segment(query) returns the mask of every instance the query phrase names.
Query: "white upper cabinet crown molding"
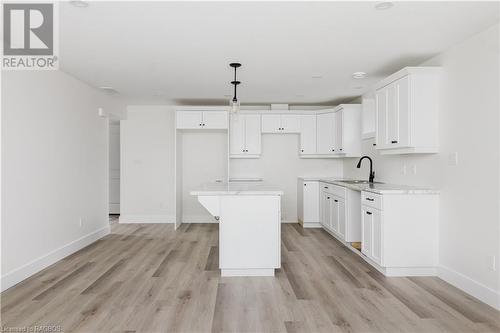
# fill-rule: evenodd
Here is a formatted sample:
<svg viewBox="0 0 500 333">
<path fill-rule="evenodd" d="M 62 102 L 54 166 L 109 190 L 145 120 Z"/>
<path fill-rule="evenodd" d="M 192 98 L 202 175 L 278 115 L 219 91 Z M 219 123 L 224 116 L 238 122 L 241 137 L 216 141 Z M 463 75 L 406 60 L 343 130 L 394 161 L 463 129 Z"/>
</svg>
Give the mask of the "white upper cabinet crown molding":
<svg viewBox="0 0 500 333">
<path fill-rule="evenodd" d="M 375 94 L 376 122 L 376 148 L 383 154 L 437 153 L 439 149 L 438 134 L 440 75 L 442 71 L 440 67 L 407 67 L 383 80 L 378 85 Z"/>
</svg>

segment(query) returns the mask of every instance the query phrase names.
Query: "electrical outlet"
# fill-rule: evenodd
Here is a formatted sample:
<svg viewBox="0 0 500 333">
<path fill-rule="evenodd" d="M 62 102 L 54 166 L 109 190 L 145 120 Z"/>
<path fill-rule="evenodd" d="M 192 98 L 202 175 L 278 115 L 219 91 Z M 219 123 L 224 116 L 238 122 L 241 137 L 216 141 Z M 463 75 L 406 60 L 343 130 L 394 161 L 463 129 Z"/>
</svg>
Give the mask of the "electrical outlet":
<svg viewBox="0 0 500 333">
<path fill-rule="evenodd" d="M 79 227 L 82 227 L 83 225 L 83 217 L 79 217 Z"/>
<path fill-rule="evenodd" d="M 412 167 L 412 174 L 415 175 L 417 174 L 417 167 L 415 163 Z"/>
</svg>

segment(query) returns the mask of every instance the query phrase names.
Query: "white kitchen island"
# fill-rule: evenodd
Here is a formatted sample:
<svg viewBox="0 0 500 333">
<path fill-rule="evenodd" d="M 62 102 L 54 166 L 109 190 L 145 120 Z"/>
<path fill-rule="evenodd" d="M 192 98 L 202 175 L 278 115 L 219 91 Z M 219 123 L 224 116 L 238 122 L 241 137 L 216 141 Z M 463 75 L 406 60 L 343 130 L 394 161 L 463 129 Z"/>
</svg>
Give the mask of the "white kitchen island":
<svg viewBox="0 0 500 333">
<path fill-rule="evenodd" d="M 222 276 L 274 276 L 275 269 L 281 267 L 281 198 L 283 191 L 266 183 L 258 182 L 243 183 L 239 182 L 233 183 L 208 183 L 192 190 L 190 194 L 198 197 L 198 201 L 219 221 L 219 265 Z"/>
</svg>

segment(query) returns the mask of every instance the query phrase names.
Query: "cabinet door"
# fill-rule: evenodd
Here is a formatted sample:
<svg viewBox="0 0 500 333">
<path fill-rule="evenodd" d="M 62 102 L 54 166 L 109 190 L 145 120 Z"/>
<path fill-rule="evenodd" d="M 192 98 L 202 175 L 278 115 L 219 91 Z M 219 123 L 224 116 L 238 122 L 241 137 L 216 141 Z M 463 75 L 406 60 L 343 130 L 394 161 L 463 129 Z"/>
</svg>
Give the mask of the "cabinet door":
<svg viewBox="0 0 500 333">
<path fill-rule="evenodd" d="M 323 114 L 317 114 L 317 150 L 319 154 L 332 154 L 334 151 L 334 117 L 335 117 L 334 113 L 327 113 Z"/>
<path fill-rule="evenodd" d="M 321 224 L 326 228 L 330 230 L 331 230 L 330 220 L 331 218 L 331 205 L 330 203 L 331 199 L 331 195 L 325 192 L 322 192 L 322 197 L 321 204 L 322 202 L 321 209 Z"/>
<path fill-rule="evenodd" d="M 372 248 L 371 257 L 376 263 L 381 264 L 382 250 L 382 228 L 381 211 L 375 209 L 370 211 L 372 214 Z"/>
<path fill-rule="evenodd" d="M 303 203 L 302 201 L 303 207 L 303 222 L 310 223 L 315 223 L 319 222 L 319 182 L 303 182 Z"/>
<path fill-rule="evenodd" d="M 388 96 L 388 91 L 386 87 L 376 91 L 376 147 L 381 149 L 382 148 L 387 148 L 388 144 L 387 134 L 387 118 Z"/>
<path fill-rule="evenodd" d="M 225 111 L 204 111 L 203 114 L 202 128 L 211 129 L 227 129 L 228 127 L 228 113 Z"/>
<path fill-rule="evenodd" d="M 282 133 L 281 126 L 281 116 L 279 115 L 262 115 L 262 132 L 265 133 Z"/>
<path fill-rule="evenodd" d="M 300 121 L 301 121 L 300 142 L 300 153 L 305 155 L 310 154 L 317 154 L 316 119 L 316 115 L 302 115 Z"/>
<path fill-rule="evenodd" d="M 344 146 L 343 135 L 343 125 L 344 123 L 343 110 L 340 110 L 335 113 L 335 146 L 334 148 L 337 153 L 341 153 L 344 149 L 343 144 Z"/>
<path fill-rule="evenodd" d="M 341 199 L 342 198 L 337 198 L 338 202 L 335 204 L 337 204 L 338 218 L 338 225 L 337 232 L 340 237 L 344 240 L 345 240 L 346 230 L 346 209 L 345 200 Z"/>
<path fill-rule="evenodd" d="M 179 129 L 198 129 L 202 128 L 202 112 L 200 111 L 177 111 L 176 114 L 176 127 Z"/>
<path fill-rule="evenodd" d="M 408 147 L 410 144 L 410 100 L 409 96 L 410 92 L 409 90 L 410 88 L 409 75 L 400 79 L 394 83 L 395 87 L 396 95 L 397 121 L 397 136 L 391 141 L 397 141 L 397 143 L 392 145 L 400 147 Z"/>
<path fill-rule="evenodd" d="M 261 115 L 245 115 L 245 148 L 247 154 L 252 154 L 256 155 L 261 154 Z"/>
<path fill-rule="evenodd" d="M 338 211 L 338 198 L 334 196 L 331 200 L 331 211 L 330 222 L 331 230 L 335 232 L 336 233 L 338 233 L 339 224 L 338 217 L 339 212 Z"/>
<path fill-rule="evenodd" d="M 237 155 L 244 154 L 246 149 L 245 148 L 245 116 L 241 115 L 231 115 L 231 124 L 229 134 L 230 132 L 230 155 Z"/>
<path fill-rule="evenodd" d="M 285 133 L 300 133 L 300 128 L 301 130 L 300 123 L 300 115 L 281 115 L 281 126 L 282 130 L 281 131 Z"/>
<path fill-rule="evenodd" d="M 366 255 L 367 257 L 371 258 L 372 254 L 372 241 L 373 233 L 372 229 L 373 221 L 373 214 L 370 208 L 366 207 L 367 206 L 362 206 L 362 217 L 361 215 L 362 223 L 362 240 L 361 249 L 362 253 Z"/>
</svg>

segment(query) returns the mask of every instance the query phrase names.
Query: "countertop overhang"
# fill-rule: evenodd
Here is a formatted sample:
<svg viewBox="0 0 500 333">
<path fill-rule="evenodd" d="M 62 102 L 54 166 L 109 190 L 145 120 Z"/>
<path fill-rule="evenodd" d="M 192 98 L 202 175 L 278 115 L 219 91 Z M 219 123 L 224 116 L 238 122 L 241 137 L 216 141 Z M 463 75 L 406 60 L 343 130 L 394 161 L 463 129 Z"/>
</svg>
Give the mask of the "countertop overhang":
<svg viewBox="0 0 500 333">
<path fill-rule="evenodd" d="M 214 182 L 212 183 L 205 183 L 191 190 L 189 194 L 196 196 L 210 196 L 233 195 L 254 195 L 281 196 L 285 192 L 276 186 L 263 182 Z"/>
</svg>

